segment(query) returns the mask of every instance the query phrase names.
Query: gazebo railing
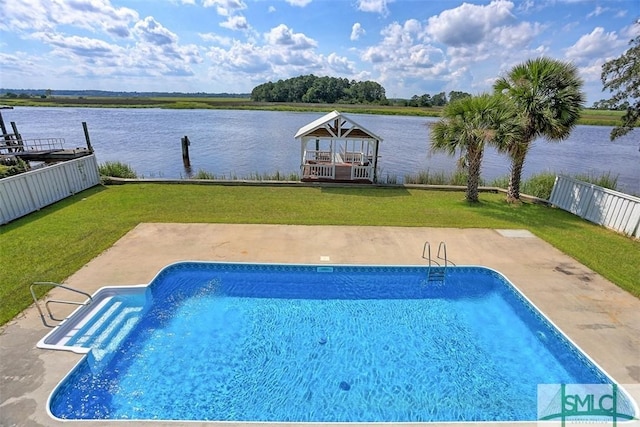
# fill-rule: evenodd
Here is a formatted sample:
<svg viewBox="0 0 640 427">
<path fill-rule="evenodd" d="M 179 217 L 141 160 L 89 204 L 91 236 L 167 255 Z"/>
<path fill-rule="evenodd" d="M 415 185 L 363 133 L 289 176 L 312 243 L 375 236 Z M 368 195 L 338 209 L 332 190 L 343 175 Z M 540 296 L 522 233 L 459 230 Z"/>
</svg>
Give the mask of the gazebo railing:
<svg viewBox="0 0 640 427">
<path fill-rule="evenodd" d="M 353 165 L 351 168 L 351 180 L 359 180 L 363 179 L 368 180 L 374 180 L 372 175 L 373 171 L 373 167 L 369 165 L 363 166 Z"/>
<path fill-rule="evenodd" d="M 346 152 L 343 154 L 344 160 L 347 163 L 362 163 L 364 160 L 364 154 L 359 152 Z"/>
<path fill-rule="evenodd" d="M 304 158 L 305 162 L 313 161 L 320 162 L 331 162 L 332 160 L 331 152 L 322 150 L 305 150 L 304 154 Z"/>
<path fill-rule="evenodd" d="M 335 169 L 334 165 L 330 164 L 307 164 L 302 166 L 302 178 L 313 179 L 335 179 Z"/>
</svg>

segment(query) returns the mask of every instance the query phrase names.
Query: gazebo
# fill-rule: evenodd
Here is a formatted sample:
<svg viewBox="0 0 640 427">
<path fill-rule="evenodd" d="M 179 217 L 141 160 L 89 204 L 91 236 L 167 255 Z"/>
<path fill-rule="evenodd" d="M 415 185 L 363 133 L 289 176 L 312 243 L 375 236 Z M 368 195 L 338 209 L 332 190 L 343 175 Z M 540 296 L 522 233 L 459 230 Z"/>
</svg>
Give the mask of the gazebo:
<svg viewBox="0 0 640 427">
<path fill-rule="evenodd" d="M 377 167 L 379 144 L 382 139 L 343 114 L 335 110 L 322 117 L 300 128 L 294 136 L 301 141 L 301 181 L 344 182 L 375 183 L 377 178 Z"/>
</svg>

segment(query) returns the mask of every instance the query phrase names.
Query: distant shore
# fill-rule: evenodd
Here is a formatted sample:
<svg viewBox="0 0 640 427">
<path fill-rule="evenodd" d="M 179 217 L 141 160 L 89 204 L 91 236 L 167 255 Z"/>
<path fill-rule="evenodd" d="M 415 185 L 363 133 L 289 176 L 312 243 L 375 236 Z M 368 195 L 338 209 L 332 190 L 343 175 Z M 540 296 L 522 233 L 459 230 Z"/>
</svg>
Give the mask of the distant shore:
<svg viewBox="0 0 640 427">
<path fill-rule="evenodd" d="M 74 107 L 97 108 L 151 108 L 174 109 L 237 109 L 283 111 L 308 112 L 325 112 L 336 110 L 358 114 L 369 114 L 440 117 L 441 107 L 415 107 L 395 105 L 354 104 L 281 103 L 255 102 L 245 98 L 199 97 L 87 97 L 53 96 L 44 98 L 0 98 L 0 103 L 7 106 L 20 107 Z M 583 125 L 614 126 L 620 124 L 623 111 L 616 111 L 584 109 L 578 123 Z"/>
</svg>

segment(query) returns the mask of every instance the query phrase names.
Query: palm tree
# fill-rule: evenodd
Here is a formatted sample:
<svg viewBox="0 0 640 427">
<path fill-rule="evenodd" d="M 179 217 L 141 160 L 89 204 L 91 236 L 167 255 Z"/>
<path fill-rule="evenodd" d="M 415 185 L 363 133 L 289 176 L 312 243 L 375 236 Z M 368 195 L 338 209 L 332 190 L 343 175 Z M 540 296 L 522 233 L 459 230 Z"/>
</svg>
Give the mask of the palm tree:
<svg viewBox="0 0 640 427">
<path fill-rule="evenodd" d="M 523 167 L 525 159 L 532 142 L 539 136 L 551 141 L 560 141 L 569 136 L 579 117 L 585 101 L 585 95 L 581 90 L 583 83 L 574 64 L 544 57 L 529 60 L 516 66 L 504 76 L 499 78 L 494 85 L 495 91 L 506 95 L 514 101 L 523 120 L 523 136 L 521 140 L 512 142 L 507 150 L 512 162 L 507 196 L 507 200 L 512 202 L 520 199 L 520 186 Z"/>
<path fill-rule="evenodd" d="M 485 144 L 490 143 L 501 149 L 509 145 L 515 140 L 521 138 L 522 127 L 515 108 L 507 98 L 497 95 L 482 94 L 478 96 L 462 98 L 448 104 L 443 109 L 441 119 L 431 127 L 431 146 L 433 151 L 443 151 L 453 155 L 459 150 L 464 154 L 464 161 L 468 170 L 466 198 L 469 202 L 478 202 L 478 191 L 481 165 Z"/>
</svg>

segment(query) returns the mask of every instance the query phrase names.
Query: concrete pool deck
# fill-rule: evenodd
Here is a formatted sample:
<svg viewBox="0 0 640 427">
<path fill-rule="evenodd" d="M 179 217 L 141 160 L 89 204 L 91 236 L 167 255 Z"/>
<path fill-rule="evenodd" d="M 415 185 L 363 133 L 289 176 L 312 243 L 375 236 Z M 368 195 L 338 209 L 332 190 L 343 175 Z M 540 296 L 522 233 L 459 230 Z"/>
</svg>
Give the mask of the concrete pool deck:
<svg viewBox="0 0 640 427">
<path fill-rule="evenodd" d="M 433 258 L 440 241 L 446 241 L 449 260 L 459 265 L 482 265 L 500 271 L 602 368 L 619 383 L 632 385 L 630 390 L 638 402 L 637 386 L 640 382 L 640 301 L 526 230 L 452 229 L 442 228 L 331 226 L 194 224 L 153 224 L 138 225 L 106 251 L 91 261 L 64 282 L 70 286 L 92 293 L 102 286 L 147 284 L 166 264 L 186 260 L 328 264 L 425 265 L 421 252 L 425 241 L 430 241 Z M 55 426 L 67 424 L 51 419 L 46 410 L 47 399 L 58 383 L 83 356 L 69 352 L 37 349 L 35 345 L 50 329 L 44 327 L 33 305 L 0 329 L 0 426 Z M 55 289 L 49 294 L 51 298 L 72 299 L 66 291 Z M 73 425 L 114 426 L 114 422 L 74 422 Z M 177 426 L 179 422 L 163 423 L 151 422 L 146 425 Z M 57 315 L 65 315 L 64 306 L 53 306 Z M 117 426 L 139 425 L 143 423 L 118 421 Z M 502 423 L 476 423 L 485 426 L 506 424 Z M 216 424 L 195 422 L 188 425 L 212 425 Z M 534 422 L 519 425 L 538 425 Z M 223 423 L 228 426 L 242 423 Z"/>
</svg>

